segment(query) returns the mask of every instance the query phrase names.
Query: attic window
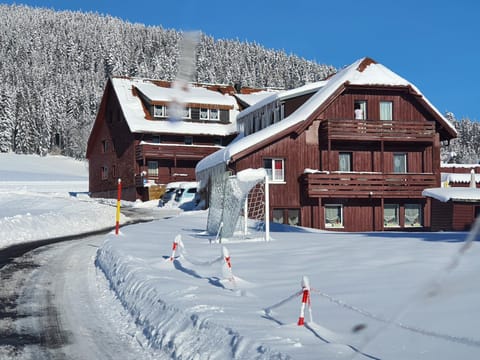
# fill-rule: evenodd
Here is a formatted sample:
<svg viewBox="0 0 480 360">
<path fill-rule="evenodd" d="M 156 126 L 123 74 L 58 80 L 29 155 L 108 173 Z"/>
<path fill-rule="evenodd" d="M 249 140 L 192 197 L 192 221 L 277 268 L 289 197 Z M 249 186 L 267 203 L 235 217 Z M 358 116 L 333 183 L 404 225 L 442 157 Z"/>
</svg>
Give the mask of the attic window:
<svg viewBox="0 0 480 360">
<path fill-rule="evenodd" d="M 167 109 L 165 105 L 154 105 L 154 114 L 153 114 L 155 118 L 167 117 Z"/>
<path fill-rule="evenodd" d="M 102 151 L 103 153 L 107 153 L 108 151 L 109 146 L 108 145 L 108 140 L 102 140 Z"/>
<path fill-rule="evenodd" d="M 200 120 L 206 120 L 219 121 L 220 117 L 220 113 L 219 109 L 212 109 L 204 108 L 200 108 L 199 117 Z"/>
</svg>

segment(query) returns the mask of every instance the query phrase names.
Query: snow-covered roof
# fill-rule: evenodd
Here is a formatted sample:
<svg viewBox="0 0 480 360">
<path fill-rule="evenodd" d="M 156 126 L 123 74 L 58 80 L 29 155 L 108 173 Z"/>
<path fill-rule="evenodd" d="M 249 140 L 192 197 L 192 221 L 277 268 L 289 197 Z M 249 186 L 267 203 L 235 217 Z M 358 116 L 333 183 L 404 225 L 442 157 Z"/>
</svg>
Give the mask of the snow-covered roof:
<svg viewBox="0 0 480 360">
<path fill-rule="evenodd" d="M 302 86 L 298 88 L 292 89 L 276 92 L 270 92 L 269 96 L 266 96 L 261 100 L 257 102 L 248 108 L 244 110 L 238 115 L 237 120 L 238 120 L 274 101 L 279 101 L 286 100 L 291 98 L 318 91 L 318 90 L 326 85 L 328 81 L 319 81 L 317 82 L 309 83 Z"/>
<path fill-rule="evenodd" d="M 226 95 L 200 87 L 189 86 L 187 91 L 183 91 L 181 94 L 182 103 L 206 104 L 230 106 L 234 107 L 236 103 L 235 99 L 230 95 Z M 144 81 L 135 83 L 134 86 L 151 100 L 154 101 L 165 101 L 169 102 L 178 98 L 178 90 L 171 88 L 159 86 L 149 81 Z"/>
<path fill-rule="evenodd" d="M 450 201 L 455 202 L 480 202 L 480 188 L 464 187 L 445 187 L 443 188 L 429 188 L 422 191 L 422 196 L 430 197 L 438 200 L 442 202 L 446 202 Z"/>
<path fill-rule="evenodd" d="M 233 121 L 229 124 L 207 123 L 180 121 L 152 120 L 146 119 L 144 110 L 140 98 L 133 93 L 132 89 L 135 87 L 147 96 L 151 101 L 168 101 L 174 98 L 177 90 L 158 86 L 147 80 L 141 79 L 119 78 L 113 77 L 111 81 L 121 107 L 124 116 L 131 132 L 142 133 L 146 132 L 151 133 L 170 133 L 194 135 L 209 135 L 224 136 L 233 134 L 237 132 L 236 123 Z M 233 106 L 230 118 L 235 121 L 235 116 L 238 110 L 238 106 L 233 96 L 222 94 L 202 88 L 189 87 L 189 91 L 182 94 L 181 102 L 190 103 L 225 105 Z"/>
<path fill-rule="evenodd" d="M 442 163 L 441 166 L 441 168 L 460 168 L 465 169 L 480 168 L 480 164 L 466 164 L 448 163 Z"/>
<path fill-rule="evenodd" d="M 240 135 L 227 147 L 205 158 L 197 164 L 196 171 L 198 173 L 211 167 L 215 167 L 222 161 L 228 163 L 233 156 L 247 149 L 252 146 L 269 138 L 285 130 L 309 119 L 313 112 L 328 99 L 344 84 L 362 85 L 397 86 L 409 86 L 416 91 L 441 119 L 456 133 L 454 126 L 432 105 L 414 85 L 382 65 L 374 62 L 367 58 L 363 58 L 356 61 L 338 72 L 328 80 L 323 82 L 317 83 L 318 89 L 314 95 L 312 96 L 294 112 L 282 120 L 259 131 L 244 137 Z M 279 94 L 274 94 L 261 101 L 253 106 L 246 109 L 239 114 L 237 120 L 258 108 L 278 99 Z M 294 94 L 295 89 L 289 91 Z"/>
<path fill-rule="evenodd" d="M 469 173 L 441 173 L 441 181 L 443 182 L 456 183 L 470 183 L 471 181 L 472 175 Z M 480 174 L 475 174 L 475 181 L 476 183 L 480 183 Z"/>
<path fill-rule="evenodd" d="M 254 92 L 247 94 L 235 94 L 236 97 L 244 103 L 248 105 L 248 106 L 252 106 L 263 100 L 268 97 L 269 97 L 278 92 L 279 91 L 269 90 L 261 90 L 263 91 Z"/>
</svg>

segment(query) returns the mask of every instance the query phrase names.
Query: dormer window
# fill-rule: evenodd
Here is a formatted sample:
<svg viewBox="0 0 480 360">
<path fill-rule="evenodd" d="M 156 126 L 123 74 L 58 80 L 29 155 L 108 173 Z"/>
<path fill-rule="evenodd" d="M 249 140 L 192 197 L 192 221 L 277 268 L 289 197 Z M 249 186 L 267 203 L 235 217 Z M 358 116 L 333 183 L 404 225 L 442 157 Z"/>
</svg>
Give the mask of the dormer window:
<svg viewBox="0 0 480 360">
<path fill-rule="evenodd" d="M 214 120 L 215 121 L 219 120 L 219 110 L 217 109 L 210 109 L 210 120 Z"/>
<path fill-rule="evenodd" d="M 167 109 L 165 105 L 154 105 L 154 114 L 153 114 L 155 118 L 167 117 Z"/>
<path fill-rule="evenodd" d="M 208 120 L 209 118 L 209 109 L 203 108 L 201 108 L 200 111 L 200 120 Z"/>
<path fill-rule="evenodd" d="M 200 120 L 206 120 L 219 121 L 220 119 L 220 113 L 219 109 L 212 109 L 204 108 L 200 108 L 199 117 Z"/>
<path fill-rule="evenodd" d="M 185 107 L 180 110 L 180 114 L 182 119 L 190 119 L 191 117 L 191 112 L 189 107 Z"/>
</svg>

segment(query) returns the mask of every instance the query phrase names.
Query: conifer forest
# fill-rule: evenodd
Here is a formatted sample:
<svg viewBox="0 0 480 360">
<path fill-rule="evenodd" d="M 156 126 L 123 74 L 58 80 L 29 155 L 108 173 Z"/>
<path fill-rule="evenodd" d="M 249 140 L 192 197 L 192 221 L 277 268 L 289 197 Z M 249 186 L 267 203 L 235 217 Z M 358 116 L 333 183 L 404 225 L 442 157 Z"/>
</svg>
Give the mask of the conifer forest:
<svg viewBox="0 0 480 360">
<path fill-rule="evenodd" d="M 94 121 L 106 81 L 110 75 L 172 80 L 176 77 L 179 55 L 179 43 L 183 34 L 177 30 L 131 23 L 109 16 L 92 13 L 61 11 L 17 5 L 0 5 L 0 152 L 13 152 L 27 154 L 60 154 L 77 158 L 84 158 L 89 134 Z M 322 80 L 337 71 L 334 67 L 307 60 L 280 50 L 267 49 L 256 43 L 216 39 L 202 33 L 196 51 L 196 70 L 193 81 L 203 83 L 240 84 L 247 86 L 266 88 L 294 88 L 309 82 Z M 442 160 L 476 164 L 480 158 L 480 122 L 464 119 L 458 120 L 450 113 L 446 116 L 458 129 L 458 138 L 442 149 Z"/>
</svg>

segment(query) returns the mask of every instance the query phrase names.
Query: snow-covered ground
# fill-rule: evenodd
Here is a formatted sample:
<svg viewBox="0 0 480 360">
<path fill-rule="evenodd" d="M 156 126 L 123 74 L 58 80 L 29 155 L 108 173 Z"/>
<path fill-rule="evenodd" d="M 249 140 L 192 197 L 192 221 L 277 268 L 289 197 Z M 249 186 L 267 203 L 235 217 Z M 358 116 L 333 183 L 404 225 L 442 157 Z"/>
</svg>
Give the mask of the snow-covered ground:
<svg viewBox="0 0 480 360">
<path fill-rule="evenodd" d="M 75 160 L 60 156 L 53 156 L 43 157 L 32 155 L 9 154 L 0 154 L 0 249 L 12 245 L 27 241 L 39 240 L 70 235 L 104 229 L 115 225 L 115 207 L 104 205 L 91 199 L 82 193 L 88 192 L 88 171 L 87 162 Z M 76 198 L 68 193 L 77 193 Z"/>
<path fill-rule="evenodd" d="M 119 235 L 108 234 L 96 257 L 96 266 L 104 272 L 111 288 L 153 350 L 157 349 L 160 358 L 187 359 L 250 359 L 254 358 L 299 359 L 480 359 L 480 287 L 479 236 L 469 247 L 465 247 L 466 233 L 337 233 L 273 225 L 271 241 L 226 242 L 218 244 L 205 234 L 207 211 L 189 211 L 166 219 L 123 227 Z M 85 163 L 71 161 L 78 167 L 67 174 L 57 173 L 50 175 L 47 167 L 36 170 L 23 162 L 31 158 L 0 154 L 0 247 L 16 242 L 43 238 L 68 231 L 91 231 L 93 226 L 112 226 L 115 209 L 84 197 L 68 197 L 68 191 L 87 191 L 87 176 Z M 309 278 L 312 320 L 307 305 L 305 312 L 306 326 L 297 326 L 302 304 L 301 283 L 304 277 Z M 173 241 L 179 234 L 185 247 L 177 249 L 175 261 L 169 261 Z M 31 172 L 20 179 L 15 173 L 15 164 Z M 230 274 L 222 255 L 227 249 L 232 265 Z M 65 160 L 33 157 L 35 162 Z"/>
</svg>

